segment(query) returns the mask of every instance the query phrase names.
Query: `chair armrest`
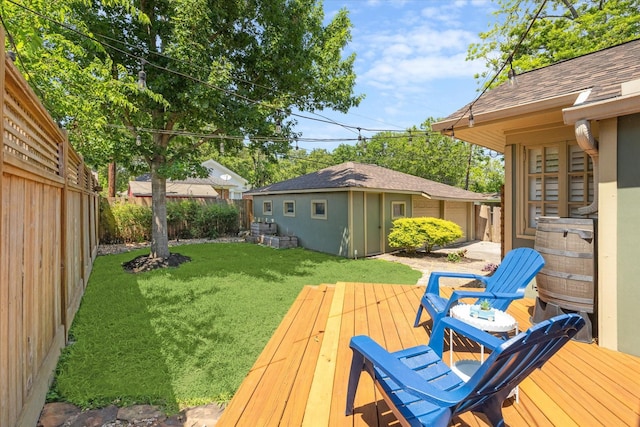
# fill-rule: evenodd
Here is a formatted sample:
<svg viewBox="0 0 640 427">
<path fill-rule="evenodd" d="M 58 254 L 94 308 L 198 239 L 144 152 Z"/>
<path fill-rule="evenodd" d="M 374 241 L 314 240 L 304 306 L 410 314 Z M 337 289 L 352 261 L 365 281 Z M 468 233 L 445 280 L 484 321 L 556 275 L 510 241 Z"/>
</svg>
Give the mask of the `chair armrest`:
<svg viewBox="0 0 640 427">
<path fill-rule="evenodd" d="M 400 361 L 368 336 L 355 336 L 351 338 L 350 345 L 353 351 L 362 354 L 366 360 L 370 361 L 374 367 L 382 371 L 404 390 L 409 393 L 419 398 L 427 400 L 439 405 L 450 406 L 460 401 L 459 393 L 443 390 L 435 387 L 427 382 L 416 373 Z"/>
<path fill-rule="evenodd" d="M 450 278 L 462 278 L 475 279 L 480 281 L 486 284 L 486 276 L 470 273 L 444 272 L 432 272 L 429 277 L 428 286 L 427 284 L 426 293 L 433 293 L 439 295 L 439 279 L 443 277 Z"/>
<path fill-rule="evenodd" d="M 495 349 L 505 341 L 489 333 L 468 324 L 457 319 L 449 317 L 445 317 L 439 321 L 431 335 L 429 345 L 440 357 L 442 357 L 444 342 L 444 329 L 450 329 L 467 337 L 491 350 Z"/>
<path fill-rule="evenodd" d="M 495 298 L 508 299 L 514 300 L 517 299 L 524 298 L 524 292 L 518 293 L 506 293 L 494 292 L 496 293 L 492 293 L 492 294 Z"/>
</svg>

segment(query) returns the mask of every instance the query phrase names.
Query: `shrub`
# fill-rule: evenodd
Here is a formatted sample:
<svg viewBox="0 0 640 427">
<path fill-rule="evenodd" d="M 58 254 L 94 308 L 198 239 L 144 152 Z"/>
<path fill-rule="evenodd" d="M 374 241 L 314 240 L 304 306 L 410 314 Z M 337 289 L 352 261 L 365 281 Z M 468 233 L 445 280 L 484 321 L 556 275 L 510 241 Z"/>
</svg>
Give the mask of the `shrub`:
<svg viewBox="0 0 640 427">
<path fill-rule="evenodd" d="M 202 206 L 198 213 L 194 226 L 191 228 L 199 235 L 196 237 L 207 238 L 215 238 L 221 235 L 229 235 L 238 233 L 238 211 L 233 205 L 217 204 Z"/>
<path fill-rule="evenodd" d="M 419 248 L 424 247 L 427 253 L 431 252 L 434 246 L 444 246 L 454 241 L 462 236 L 462 229 L 456 224 L 450 221 L 442 219 L 429 217 L 419 217 L 417 218 L 401 218 L 394 221 L 393 226 L 388 238 L 389 244 L 391 247 L 404 249 L 409 252 L 414 252 Z"/>
<path fill-rule="evenodd" d="M 447 260 L 450 262 L 458 262 L 462 259 L 465 258 L 467 251 L 465 248 L 464 250 L 460 250 L 453 252 L 449 253 L 447 256 Z"/>
<path fill-rule="evenodd" d="M 190 238 L 195 237 L 193 228 L 194 228 L 202 206 L 192 200 L 184 200 L 180 202 L 167 202 L 167 223 L 170 234 L 169 238 Z"/>
<path fill-rule="evenodd" d="M 112 205 L 111 210 L 115 221 L 117 240 L 127 242 L 141 242 L 150 240 L 151 236 L 152 212 L 150 207 L 118 202 Z"/>
<path fill-rule="evenodd" d="M 113 213 L 110 205 L 107 199 L 103 197 L 100 197 L 99 202 L 99 238 L 101 243 L 113 244 L 121 242 L 117 232 L 116 220 Z"/>
<path fill-rule="evenodd" d="M 221 235 L 237 234 L 239 230 L 239 211 L 233 205 L 223 204 L 202 205 L 192 200 L 167 203 L 167 224 L 170 238 L 215 238 Z M 136 242 L 150 241 L 151 237 L 152 211 L 150 207 L 118 202 L 109 207 L 105 199 L 105 206 L 101 206 L 101 220 L 105 219 L 103 225 L 107 225 L 101 235 L 102 243 Z"/>
</svg>

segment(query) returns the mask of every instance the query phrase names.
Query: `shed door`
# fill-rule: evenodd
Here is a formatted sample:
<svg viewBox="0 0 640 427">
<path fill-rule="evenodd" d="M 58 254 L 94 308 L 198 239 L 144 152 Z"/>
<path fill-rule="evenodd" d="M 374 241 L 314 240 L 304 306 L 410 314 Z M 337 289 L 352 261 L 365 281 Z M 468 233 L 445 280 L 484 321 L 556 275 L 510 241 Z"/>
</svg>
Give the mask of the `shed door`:
<svg viewBox="0 0 640 427">
<path fill-rule="evenodd" d="M 365 216 L 366 242 L 366 254 L 367 256 L 381 253 L 381 235 L 382 231 L 380 194 L 367 193 L 366 198 L 365 210 L 366 214 Z"/>
</svg>

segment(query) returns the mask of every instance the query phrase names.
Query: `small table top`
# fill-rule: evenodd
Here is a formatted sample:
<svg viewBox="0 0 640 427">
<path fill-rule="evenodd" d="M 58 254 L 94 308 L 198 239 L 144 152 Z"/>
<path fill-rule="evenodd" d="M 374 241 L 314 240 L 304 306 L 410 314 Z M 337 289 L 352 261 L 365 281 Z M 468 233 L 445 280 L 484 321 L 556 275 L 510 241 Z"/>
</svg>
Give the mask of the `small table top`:
<svg viewBox="0 0 640 427">
<path fill-rule="evenodd" d="M 467 304 L 459 304 L 452 307 L 450 312 L 451 317 L 458 319 L 479 329 L 489 332 L 508 332 L 517 328 L 517 321 L 510 315 L 501 310 L 495 309 L 495 321 L 473 317 L 470 314 L 471 305 Z"/>
</svg>

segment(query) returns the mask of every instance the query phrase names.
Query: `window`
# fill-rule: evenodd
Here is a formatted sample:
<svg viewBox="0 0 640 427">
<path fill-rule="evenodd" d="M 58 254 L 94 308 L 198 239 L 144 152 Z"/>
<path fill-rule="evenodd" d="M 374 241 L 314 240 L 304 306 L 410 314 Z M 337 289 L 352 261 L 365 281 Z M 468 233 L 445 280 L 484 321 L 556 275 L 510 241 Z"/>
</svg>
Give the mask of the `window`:
<svg viewBox="0 0 640 427">
<path fill-rule="evenodd" d="M 283 215 L 285 216 L 289 216 L 294 217 L 295 215 L 295 201 L 284 201 L 283 204 Z"/>
<path fill-rule="evenodd" d="M 327 204 L 326 200 L 311 200 L 311 217 L 315 219 L 327 219 Z"/>
<path fill-rule="evenodd" d="M 263 215 L 271 215 L 273 214 L 272 209 L 272 201 L 268 200 L 270 201 L 263 201 Z"/>
<path fill-rule="evenodd" d="M 571 145 L 569 148 L 569 165 L 568 169 L 569 179 L 568 209 L 570 217 L 577 217 L 581 216 L 578 212 L 579 208 L 589 204 L 593 201 L 594 192 L 593 179 L 593 167 L 591 158 L 576 145 Z"/>
<path fill-rule="evenodd" d="M 406 215 L 406 204 L 405 202 L 401 202 L 393 201 L 395 202 L 391 202 L 392 214 L 392 219 L 398 218 L 407 216 Z"/>
<path fill-rule="evenodd" d="M 541 216 L 579 217 L 578 208 L 588 205 L 593 199 L 593 175 L 591 159 L 575 144 L 568 144 L 564 142 L 552 145 L 536 146 L 524 146 L 524 152 L 525 160 L 523 170 L 524 202 L 522 219 L 519 229 L 526 235 L 535 235 L 537 224 L 537 218 Z"/>
<path fill-rule="evenodd" d="M 540 216 L 559 216 L 559 146 L 552 146 L 550 147 L 536 147 L 527 149 L 527 189 L 527 220 L 526 228 L 536 229 L 536 218 Z"/>
</svg>

